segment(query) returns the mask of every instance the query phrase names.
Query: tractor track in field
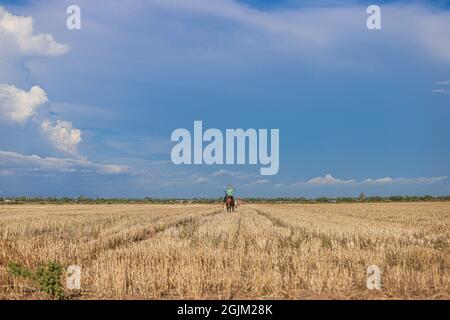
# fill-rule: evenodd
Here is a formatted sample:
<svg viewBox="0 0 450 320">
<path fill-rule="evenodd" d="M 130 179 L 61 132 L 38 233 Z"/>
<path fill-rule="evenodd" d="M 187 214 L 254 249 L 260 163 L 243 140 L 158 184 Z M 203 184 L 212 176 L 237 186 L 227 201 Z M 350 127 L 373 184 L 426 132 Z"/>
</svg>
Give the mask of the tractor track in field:
<svg viewBox="0 0 450 320">
<path fill-rule="evenodd" d="M 274 217 L 268 213 L 258 209 L 252 208 L 257 214 L 267 219 L 272 222 L 272 224 L 276 226 L 285 228 L 292 229 L 292 226 L 286 222 L 279 218 L 275 217 Z"/>
<path fill-rule="evenodd" d="M 181 219 L 165 225 L 154 228 L 152 225 L 157 222 L 162 220 L 165 217 L 160 217 L 149 223 L 149 229 L 145 228 L 142 233 L 139 233 L 134 236 L 130 238 L 124 239 L 119 239 L 110 244 L 105 248 L 100 248 L 100 250 L 94 248 L 92 252 L 83 260 L 93 260 L 97 259 L 99 255 L 103 254 L 104 252 L 125 248 L 132 245 L 143 241 L 148 240 L 154 237 L 158 234 L 167 230 L 173 227 L 180 227 L 188 225 L 197 222 L 199 219 L 216 215 L 222 212 L 222 210 L 214 210 L 201 214 L 197 216 Z M 176 217 L 184 214 L 182 213 L 176 215 Z"/>
<path fill-rule="evenodd" d="M 242 217 L 244 216 L 240 213 L 238 213 L 239 215 L 239 217 L 237 221 L 237 227 L 236 232 L 233 239 L 233 250 L 236 250 L 239 244 L 238 245 L 238 240 L 241 233 Z M 239 279 L 237 284 L 233 291 L 229 293 L 227 299 L 232 300 L 236 295 L 239 291 L 241 286 L 240 283 L 241 280 Z"/>
<path fill-rule="evenodd" d="M 238 239 L 241 232 L 242 216 L 243 218 L 242 214 L 238 213 L 239 215 L 239 216 L 238 220 L 237 225 L 238 223 L 235 235 L 233 241 L 234 245 L 237 246 Z"/>
</svg>

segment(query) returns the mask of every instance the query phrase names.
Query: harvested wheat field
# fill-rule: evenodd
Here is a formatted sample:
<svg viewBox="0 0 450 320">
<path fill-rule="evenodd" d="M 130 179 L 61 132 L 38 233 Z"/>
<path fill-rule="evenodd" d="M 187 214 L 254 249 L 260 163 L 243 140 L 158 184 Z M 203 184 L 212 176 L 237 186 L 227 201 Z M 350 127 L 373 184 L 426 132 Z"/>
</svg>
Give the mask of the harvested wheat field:
<svg viewBox="0 0 450 320">
<path fill-rule="evenodd" d="M 171 299 L 175 298 L 254 299 L 332 299 L 417 298 L 450 299 L 450 203 L 294 204 L 243 205 L 234 213 L 227 213 L 218 205 L 0 205 L 0 299 L 46 299 L 48 295 L 39 291 L 36 284 L 29 279 L 11 274 L 9 265 L 13 262 L 31 270 L 47 261 L 56 261 L 63 266 L 78 265 L 82 267 L 81 290 L 73 292 L 64 287 L 65 298 L 82 299 Z M 368 290 L 366 269 L 372 264 L 381 268 L 381 290 Z"/>
</svg>

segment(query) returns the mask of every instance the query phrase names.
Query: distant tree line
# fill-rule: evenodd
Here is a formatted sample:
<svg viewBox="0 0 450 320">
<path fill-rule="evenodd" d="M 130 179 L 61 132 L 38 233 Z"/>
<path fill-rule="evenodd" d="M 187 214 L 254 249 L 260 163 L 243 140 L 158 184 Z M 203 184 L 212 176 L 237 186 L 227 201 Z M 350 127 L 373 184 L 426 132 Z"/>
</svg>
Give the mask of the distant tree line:
<svg viewBox="0 0 450 320">
<path fill-rule="evenodd" d="M 407 195 L 403 196 L 389 196 L 385 197 L 379 196 L 360 197 L 337 197 L 333 198 L 329 197 L 307 198 L 303 197 L 296 197 L 264 198 L 250 198 L 244 199 L 244 201 L 258 203 L 258 202 L 277 203 L 358 203 L 381 202 L 423 202 L 450 201 L 450 195 L 444 196 L 433 196 L 429 195 L 419 196 L 410 196 Z"/>
<path fill-rule="evenodd" d="M 196 198 L 188 199 L 166 198 L 154 198 L 150 197 L 138 198 L 92 198 L 84 196 L 76 197 L 0 197 L 0 204 L 19 204 L 30 203 L 53 204 L 66 204 L 70 203 L 87 204 L 150 204 L 154 203 L 165 204 L 209 204 L 221 202 L 223 198 Z M 419 196 L 390 196 L 386 197 L 376 196 L 367 196 L 361 194 L 357 197 L 337 197 L 333 198 L 329 197 L 310 198 L 302 197 L 253 198 L 238 198 L 244 203 L 358 203 L 381 202 L 421 202 L 444 201 L 450 201 L 450 195 L 444 196 L 433 196 L 429 195 Z"/>
</svg>

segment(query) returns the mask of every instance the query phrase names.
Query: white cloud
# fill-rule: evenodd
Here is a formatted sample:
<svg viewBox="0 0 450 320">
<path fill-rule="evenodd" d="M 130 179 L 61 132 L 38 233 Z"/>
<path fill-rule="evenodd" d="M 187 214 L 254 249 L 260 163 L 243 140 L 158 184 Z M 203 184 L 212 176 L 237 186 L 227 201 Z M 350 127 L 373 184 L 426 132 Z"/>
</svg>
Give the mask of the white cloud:
<svg viewBox="0 0 450 320">
<path fill-rule="evenodd" d="M 233 177 L 238 176 L 243 174 L 243 173 L 239 171 L 235 171 L 235 172 L 223 169 L 221 169 L 211 174 L 211 176 L 216 177 L 229 176 Z"/>
<path fill-rule="evenodd" d="M 385 178 L 374 179 L 370 179 L 370 178 L 363 181 L 362 184 L 373 185 L 380 185 L 391 184 L 395 182 L 395 180 L 389 177 L 385 177 Z"/>
<path fill-rule="evenodd" d="M 239 2 L 230 0 L 219 0 L 215 1 L 201 0 L 157 0 L 151 4 L 167 8 L 173 11 L 188 16 L 197 15 L 198 19 L 205 19 L 213 17 L 222 22 L 234 23 L 242 38 L 247 40 L 242 44 L 270 43 L 272 48 L 284 46 L 285 48 L 312 52 L 315 56 L 321 52 L 327 53 L 330 60 L 330 50 L 350 47 L 356 42 L 368 42 L 368 47 L 373 48 L 378 40 L 368 36 L 365 26 L 365 6 L 355 3 L 343 6 L 295 7 L 276 10 L 260 10 Z M 390 46 L 412 46 L 420 53 L 427 53 L 436 60 L 446 63 L 450 63 L 450 43 L 448 36 L 450 32 L 450 12 L 446 10 L 437 10 L 418 4 L 393 4 L 383 5 L 382 12 L 384 29 L 389 31 L 389 37 L 395 41 L 388 40 L 380 43 L 383 47 Z M 347 51 L 341 51 L 341 58 L 345 58 Z M 252 37 L 251 41 L 245 36 Z"/>
<path fill-rule="evenodd" d="M 446 95 L 450 97 L 450 90 L 442 89 L 436 89 L 431 91 L 434 93 L 438 93 Z"/>
<path fill-rule="evenodd" d="M 257 175 L 258 174 L 251 173 L 247 173 L 240 171 L 231 171 L 223 169 L 219 169 L 218 171 L 214 172 L 209 176 L 214 177 L 233 177 L 241 179 L 246 178 L 256 177 Z"/>
<path fill-rule="evenodd" d="M 280 41 L 280 37 L 291 37 L 302 42 L 306 41 L 319 46 L 325 46 L 333 42 L 332 38 L 333 34 L 332 29 L 329 25 L 323 24 L 313 24 L 314 18 L 321 14 L 323 20 L 333 24 L 333 20 L 334 10 L 327 11 L 310 9 L 308 10 L 300 10 L 284 11 L 280 10 L 271 12 L 255 9 L 247 5 L 228 0 L 211 1 L 187 0 L 182 2 L 175 0 L 159 0 L 154 2 L 159 6 L 167 7 L 175 12 L 178 11 L 190 14 L 195 14 L 206 17 L 212 16 L 216 18 L 225 19 L 231 22 L 239 23 L 241 27 L 251 28 L 262 32 L 269 35 L 276 35 Z M 341 11 L 341 15 L 345 15 L 345 11 Z M 350 14 L 354 16 L 354 11 Z"/>
<path fill-rule="evenodd" d="M 431 12 L 423 10 L 423 11 L 417 13 L 416 17 L 421 19 L 417 25 L 416 33 L 425 49 L 427 49 L 432 55 L 441 60 L 450 63 L 450 43 L 449 39 L 450 29 L 450 15 L 448 10 Z"/>
<path fill-rule="evenodd" d="M 373 186 L 396 185 L 429 185 L 445 181 L 450 177 L 448 176 L 427 177 L 409 178 L 401 178 L 403 177 L 395 178 L 387 177 L 374 179 L 370 178 L 364 180 L 358 181 L 354 179 L 344 180 L 333 177 L 331 174 L 328 174 L 323 177 L 316 177 L 311 179 L 306 182 L 299 182 L 291 184 L 277 183 L 274 188 L 287 188 L 300 187 L 310 185 L 322 186 L 331 185 L 338 185 L 361 186 Z"/>
<path fill-rule="evenodd" d="M 12 85 L 0 84 L 0 118 L 9 121 L 19 123 L 24 123 L 30 118 L 35 118 L 37 109 L 41 106 L 49 101 L 46 92 L 38 86 L 34 86 L 28 91 L 21 90 Z M 82 141 L 81 134 L 81 130 L 74 128 L 71 121 L 63 121 L 57 120 L 55 125 L 48 119 L 41 122 L 41 127 L 47 137 L 58 150 L 72 154 L 76 154 L 78 144 Z"/>
<path fill-rule="evenodd" d="M 209 179 L 205 177 L 198 177 L 197 180 L 198 183 L 204 183 L 209 182 Z"/>
<path fill-rule="evenodd" d="M 72 154 L 76 154 L 78 144 L 82 141 L 81 134 L 82 136 L 81 130 L 74 128 L 71 122 L 67 121 L 62 121 L 58 120 L 54 126 L 51 121 L 47 119 L 42 122 L 41 127 L 50 140 L 58 150 L 68 153 Z"/>
<path fill-rule="evenodd" d="M 409 178 L 398 178 L 394 179 L 395 184 L 396 183 L 403 184 L 410 184 L 427 185 L 436 183 L 444 181 L 448 179 L 450 177 L 446 176 L 440 176 L 436 177 L 429 177 Z"/>
<path fill-rule="evenodd" d="M 129 173 L 130 169 L 125 166 L 109 164 L 100 164 L 84 159 L 73 159 L 53 158 L 51 157 L 45 158 L 35 155 L 25 155 L 13 152 L 0 151 L 0 170 L 3 172 L 8 172 L 9 175 L 20 172 L 30 173 L 34 172 L 49 173 L 95 173 L 111 175 L 118 174 Z"/>
<path fill-rule="evenodd" d="M 350 184 L 355 183 L 355 180 L 343 180 L 335 178 L 330 174 L 327 174 L 323 177 L 317 177 L 313 178 L 308 181 L 307 180 L 307 184 L 320 185 L 331 185 L 346 184 Z"/>
<path fill-rule="evenodd" d="M 13 171 L 9 170 L 0 170 L 0 177 L 2 177 L 9 176 L 13 174 Z"/>
<path fill-rule="evenodd" d="M 435 89 L 431 91 L 434 93 L 443 94 L 448 96 L 450 99 L 450 90 L 449 90 L 446 88 L 438 88 L 440 89 Z M 445 86 L 449 86 L 450 84 L 450 80 L 447 80 L 443 81 L 437 81 L 436 84 L 438 85 Z"/>
<path fill-rule="evenodd" d="M 255 181 L 249 184 L 255 185 L 258 185 L 267 184 L 271 182 L 270 180 L 266 179 L 259 179 Z"/>
<path fill-rule="evenodd" d="M 56 56 L 64 54 L 70 50 L 68 45 L 58 43 L 51 34 L 43 33 L 35 34 L 34 27 L 34 21 L 32 17 L 18 16 L 10 13 L 0 6 L 0 52 L 11 52 L 15 54 L 34 55 L 41 55 Z M 2 57 L 0 54 L 0 60 Z"/>
<path fill-rule="evenodd" d="M 377 179 L 366 179 L 359 184 L 374 185 L 398 184 L 417 185 L 427 185 L 436 183 L 444 181 L 449 178 L 447 177 L 449 176 L 440 176 L 436 177 L 429 177 L 407 178 L 392 178 L 388 177 Z"/>
<path fill-rule="evenodd" d="M 48 101 L 46 93 L 43 89 L 38 86 L 34 86 L 28 91 L 24 91 L 15 87 L 15 86 L 4 84 L 0 84 L 0 117 L 7 120 L 20 123 L 24 122 L 35 114 L 36 109 Z"/>
</svg>

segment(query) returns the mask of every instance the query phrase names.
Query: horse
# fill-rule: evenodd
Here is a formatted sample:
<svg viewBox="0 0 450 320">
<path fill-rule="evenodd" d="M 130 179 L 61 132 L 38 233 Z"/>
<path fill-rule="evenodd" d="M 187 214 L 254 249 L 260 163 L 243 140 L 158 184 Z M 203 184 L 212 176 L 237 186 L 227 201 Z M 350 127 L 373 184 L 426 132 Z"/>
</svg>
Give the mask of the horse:
<svg viewBox="0 0 450 320">
<path fill-rule="evenodd" d="M 234 212 L 235 210 L 235 202 L 233 198 L 234 197 L 228 196 L 227 196 L 225 204 L 226 204 L 226 208 L 227 212 Z"/>
</svg>

